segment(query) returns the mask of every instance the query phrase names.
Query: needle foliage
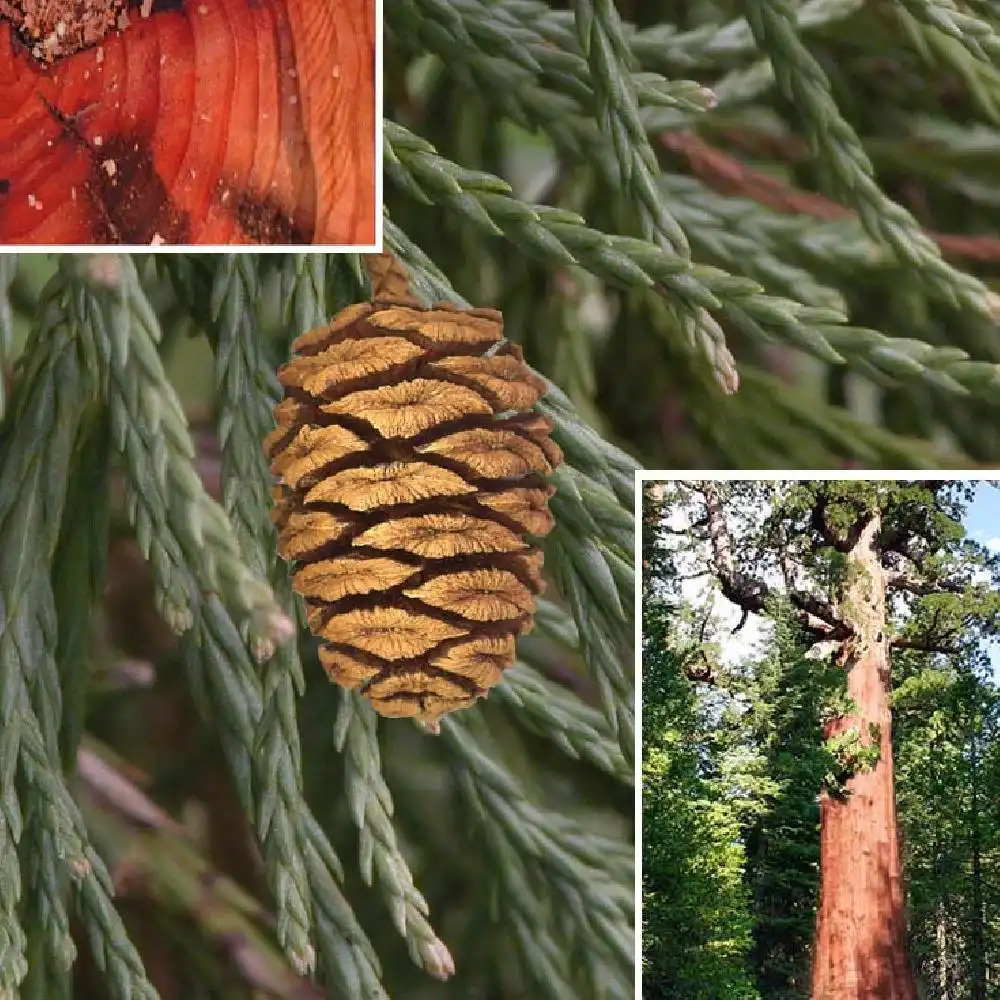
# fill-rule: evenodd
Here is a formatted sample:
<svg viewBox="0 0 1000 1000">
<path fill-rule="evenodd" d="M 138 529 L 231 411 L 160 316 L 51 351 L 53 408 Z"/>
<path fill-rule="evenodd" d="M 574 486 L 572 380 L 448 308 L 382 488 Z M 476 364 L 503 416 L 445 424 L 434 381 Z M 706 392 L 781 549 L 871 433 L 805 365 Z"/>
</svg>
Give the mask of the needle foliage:
<svg viewBox="0 0 1000 1000">
<path fill-rule="evenodd" d="M 600 431 L 653 468 L 921 467 L 994 462 L 1000 457 L 997 277 L 1000 273 L 1000 13 L 995 3 L 946 0 L 698 0 L 552 0 L 395 0 L 387 4 L 385 167 L 390 243 L 404 252 L 410 236 L 465 297 L 501 306 L 510 332 Z"/>
</svg>

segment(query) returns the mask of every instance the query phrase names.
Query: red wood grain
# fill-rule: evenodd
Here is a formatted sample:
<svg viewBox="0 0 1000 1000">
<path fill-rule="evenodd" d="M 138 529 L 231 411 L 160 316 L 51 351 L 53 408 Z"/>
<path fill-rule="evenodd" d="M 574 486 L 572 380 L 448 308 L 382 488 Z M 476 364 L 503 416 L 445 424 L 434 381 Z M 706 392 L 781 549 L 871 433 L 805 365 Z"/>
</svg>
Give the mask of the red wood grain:
<svg viewBox="0 0 1000 1000">
<path fill-rule="evenodd" d="M 228 244 L 281 243 L 372 244 L 375 237 L 375 191 L 374 0 L 160 0 L 149 19 L 132 10 L 130 26 L 107 37 L 101 45 L 45 66 L 36 61 L 10 25 L 0 21 L 0 244 L 63 244 L 115 243 Z"/>
</svg>

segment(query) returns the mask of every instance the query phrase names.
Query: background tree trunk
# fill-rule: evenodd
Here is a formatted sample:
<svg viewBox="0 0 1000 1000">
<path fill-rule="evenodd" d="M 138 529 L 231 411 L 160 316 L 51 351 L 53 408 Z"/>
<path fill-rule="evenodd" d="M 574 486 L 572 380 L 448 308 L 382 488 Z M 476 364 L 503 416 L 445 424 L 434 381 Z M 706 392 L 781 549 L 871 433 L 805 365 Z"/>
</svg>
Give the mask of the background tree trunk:
<svg viewBox="0 0 1000 1000">
<path fill-rule="evenodd" d="M 980 814 L 978 788 L 980 778 L 978 764 L 978 741 L 974 727 L 970 736 L 971 799 L 970 831 L 972 863 L 972 904 L 970 965 L 971 969 L 970 1000 L 987 1000 L 985 960 L 985 943 L 981 848 L 980 843 Z"/>
<path fill-rule="evenodd" d="M 891 733 L 889 639 L 886 629 L 886 583 L 878 548 L 880 517 L 874 514 L 857 535 L 857 542 L 847 554 L 847 572 L 841 595 L 841 610 L 857 627 L 857 635 L 845 643 L 843 651 L 848 693 L 858 712 L 838 717 L 826 727 L 827 738 L 856 727 L 865 745 L 869 744 L 869 723 L 877 724 L 881 752 L 877 765 L 848 779 L 846 797 L 836 797 L 824 792 L 820 804 L 820 902 L 817 919 L 812 982 L 812 1000 L 917 1000 L 915 982 L 907 954 L 906 927 L 895 804 Z"/>
<path fill-rule="evenodd" d="M 948 976 L 947 927 L 946 923 L 947 917 L 943 902 L 938 906 L 938 917 L 936 931 L 936 937 L 938 961 L 938 980 L 940 996 L 944 1000 L 948 995 Z"/>
</svg>

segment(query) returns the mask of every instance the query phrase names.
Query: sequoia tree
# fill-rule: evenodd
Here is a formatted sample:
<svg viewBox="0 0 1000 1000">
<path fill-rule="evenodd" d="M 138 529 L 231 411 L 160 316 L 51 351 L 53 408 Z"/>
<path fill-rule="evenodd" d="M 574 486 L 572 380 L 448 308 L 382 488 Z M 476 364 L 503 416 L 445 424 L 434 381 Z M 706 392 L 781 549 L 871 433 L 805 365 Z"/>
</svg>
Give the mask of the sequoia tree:
<svg viewBox="0 0 1000 1000">
<path fill-rule="evenodd" d="M 820 798 L 820 895 L 813 948 L 812 997 L 819 1000 L 917 1000 L 916 987 L 906 948 L 906 921 L 894 791 L 891 725 L 891 658 L 894 649 L 920 649 L 945 658 L 966 650 L 1000 625 L 1000 601 L 990 585 L 997 572 L 996 560 L 966 536 L 959 520 L 973 493 L 970 484 L 951 481 L 877 482 L 720 483 L 701 481 L 678 485 L 680 495 L 690 501 L 690 533 L 725 597 L 745 612 L 738 629 L 750 614 L 767 614 L 780 602 L 815 642 L 813 656 L 829 656 L 844 672 L 844 693 L 826 708 L 823 721 L 826 741 L 841 766 Z"/>
</svg>

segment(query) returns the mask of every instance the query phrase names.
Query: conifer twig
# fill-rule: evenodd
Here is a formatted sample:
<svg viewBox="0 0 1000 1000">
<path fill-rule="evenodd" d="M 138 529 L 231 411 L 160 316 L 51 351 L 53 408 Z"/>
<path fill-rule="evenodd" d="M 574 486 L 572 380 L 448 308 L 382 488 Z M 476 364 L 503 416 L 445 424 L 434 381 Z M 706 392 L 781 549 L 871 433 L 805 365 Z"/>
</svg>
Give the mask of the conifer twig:
<svg viewBox="0 0 1000 1000">
<path fill-rule="evenodd" d="M 900 0 L 900 6 L 916 19 L 936 29 L 957 42 L 975 58 L 995 67 L 1000 65 L 1000 35 L 990 23 L 961 8 L 954 0 Z"/>
<path fill-rule="evenodd" d="M 66 491 L 69 458 L 85 399 L 95 388 L 78 363 L 78 326 L 63 315 L 79 305 L 60 276 L 53 281 L 47 298 L 50 321 L 29 345 L 15 408 L 17 428 L 3 453 L 1 496 L 11 499 L 0 503 L 0 546 L 5 554 L 3 580 L 12 590 L 2 597 L 8 612 L 0 640 L 0 728 L 2 732 L 3 834 L 17 841 L 22 811 L 15 794 L 14 767 L 20 775 L 29 842 L 36 851 L 28 873 L 33 882 L 32 909 L 37 918 L 39 905 L 51 907 L 44 935 L 47 958 L 65 969 L 74 954 L 60 888 L 50 867 L 58 860 L 69 874 L 99 966 L 108 970 L 110 994 L 116 999 L 153 1000 L 156 995 L 111 900 L 113 889 L 102 862 L 89 845 L 83 820 L 60 773 L 56 736 L 60 717 L 46 682 L 36 685 L 33 700 L 28 678 L 55 674 L 54 655 L 56 641 L 52 594 L 48 577 Z M 9 879 L 0 890 L 0 987 L 14 992 L 27 970 L 23 963 L 24 938 L 7 906 L 20 892 L 14 844 L 7 843 L 2 852 Z M 45 723 L 40 722 L 34 707 L 43 708 Z"/>
<path fill-rule="evenodd" d="M 492 175 L 469 171 L 439 157 L 432 146 L 391 122 L 386 122 L 385 145 L 387 176 L 420 193 L 424 183 L 434 194 L 423 199 L 449 207 L 493 235 L 504 235 L 530 255 L 554 264 L 577 264 L 615 285 L 654 289 L 677 300 L 692 316 L 714 310 L 764 341 L 772 334 L 830 361 L 840 361 L 819 324 L 842 324 L 846 318 L 835 310 L 805 306 L 798 302 L 766 295 L 756 283 L 704 265 L 694 264 L 645 241 L 593 231 L 576 213 L 541 205 L 529 205 L 510 196 L 507 184 Z M 701 323 L 699 349 L 705 352 L 724 387 L 734 388 L 735 369 L 714 319 L 711 326 Z"/>
<path fill-rule="evenodd" d="M 406 941 L 412 960 L 438 979 L 447 980 L 456 970 L 448 949 L 429 922 L 429 908 L 423 896 L 415 886 L 408 864 L 399 849 L 392 819 L 393 807 L 391 793 L 382 775 L 380 750 L 377 735 L 377 717 L 371 705 L 353 691 L 341 690 L 334 736 L 335 747 L 344 755 L 347 800 L 360 838 L 359 849 L 362 877 L 369 886 L 376 880 L 392 916 L 395 927 Z"/>
<path fill-rule="evenodd" d="M 246 256 L 227 255 L 216 269 L 210 303 L 216 337 L 217 424 L 222 456 L 223 505 L 241 540 L 241 547 L 256 573 L 269 578 L 284 607 L 291 607 L 291 589 L 285 566 L 278 564 L 275 533 L 269 519 L 269 473 L 261 442 L 273 425 L 268 386 L 272 372 L 262 361 L 260 336 L 252 307 L 258 293 L 254 260 Z M 291 786 L 301 796 L 301 753 L 295 706 L 296 695 L 305 687 L 295 643 L 275 641 L 262 657 L 262 708 L 255 735 L 254 759 L 266 760 L 276 780 L 256 783 L 254 796 L 258 831 L 267 863 L 275 866 L 271 884 L 284 890 L 277 898 L 279 939 L 301 973 L 312 967 L 311 918 L 304 864 L 295 834 L 270 821 L 280 809 L 280 789 Z M 285 615 L 286 639 L 295 631 L 292 619 Z"/>
<path fill-rule="evenodd" d="M 553 501 L 557 523 L 545 543 L 546 569 L 551 572 L 567 602 L 577 625 L 582 653 L 597 687 L 603 711 L 630 767 L 634 760 L 634 729 L 633 682 L 630 666 L 629 606 L 623 606 L 605 548 L 593 538 L 573 530 Z"/>
<path fill-rule="evenodd" d="M 937 296 L 959 308 L 965 308 L 994 319 L 1000 305 L 979 280 L 950 266 L 910 213 L 889 198 L 877 184 L 870 160 L 852 126 L 843 118 L 831 92 L 828 78 L 797 32 L 794 11 L 788 0 L 744 0 L 745 13 L 759 47 L 771 58 L 780 87 L 801 116 L 814 145 L 837 184 L 838 190 L 857 210 L 863 225 L 875 238 L 892 248 L 901 259 L 915 269 Z"/>
<path fill-rule="evenodd" d="M 634 783 L 634 769 L 622 755 L 618 746 L 608 735 L 601 716 L 583 702 L 579 697 L 570 694 L 563 688 L 546 680 L 525 663 L 519 663 L 504 673 L 503 681 L 492 692 L 491 701 L 499 701 L 510 706 L 513 716 L 520 725 L 553 742 L 570 757 L 587 761 L 627 784 Z"/>
<path fill-rule="evenodd" d="M 0 254 L 0 418 L 3 417 L 6 406 L 6 364 L 13 337 L 13 311 L 10 299 L 10 291 L 18 270 L 18 258 L 16 254 Z"/>
<path fill-rule="evenodd" d="M 304 331 L 316 328 L 329 319 L 329 311 L 327 303 L 327 290 L 330 268 L 336 265 L 337 259 L 324 254 L 300 253 L 273 257 L 264 262 L 268 265 L 276 264 L 279 281 L 278 297 L 283 311 L 282 317 L 290 339 Z"/>
<path fill-rule="evenodd" d="M 24 831 L 20 839 L 21 870 L 27 891 L 23 915 L 29 963 L 23 966 L 15 957 L 11 963 L 15 976 L 29 975 L 22 986 L 26 997 L 38 997 L 49 984 L 56 986 L 75 955 L 62 891 L 60 854 L 67 849 L 51 828 L 52 813 L 36 782 L 25 776 L 25 738 L 36 750 L 43 743 L 49 761 L 38 764 L 38 772 L 56 771 L 46 779 L 50 785 L 58 781 L 58 733 L 61 710 L 61 694 L 54 658 L 56 642 L 51 588 L 47 573 L 55 543 L 69 472 L 69 454 L 89 385 L 78 368 L 63 314 L 63 295 L 53 287 L 36 336 L 28 345 L 27 370 L 10 416 L 20 428 L 4 455 L 4 478 L 22 479 L 20 488 L 30 491 L 16 507 L 0 502 L 0 545 L 10 546 L 14 560 L 3 573 L 10 590 L 0 646 L 0 658 L 5 661 L 0 677 L 5 703 L 23 717 L 19 725 L 12 725 L 12 739 L 5 748 L 12 769 L 4 785 L 6 801 L 23 812 Z M 23 438 L 28 415 L 34 416 L 35 440 Z M 22 801 L 16 801 L 14 766 L 22 775 Z M 13 640 L 13 648 L 3 649 L 6 636 Z M 50 966 L 51 979 L 41 973 Z M 61 421 L 56 410 L 56 398 L 61 409 Z M 5 962 L 0 954 L 0 977 Z M 65 814 L 59 813 L 65 830 Z M 47 407 L 44 394 L 51 393 Z"/>
<path fill-rule="evenodd" d="M 188 598 L 188 617 L 182 652 L 196 695 L 205 709 L 210 705 L 241 801 L 261 833 L 262 846 L 273 848 L 265 864 L 277 900 L 293 892 L 316 905 L 316 948 L 325 957 L 324 972 L 346 992 L 359 989 L 364 1000 L 384 997 L 375 956 L 349 907 L 333 905 L 327 898 L 335 875 L 328 866 L 340 867 L 285 767 L 275 774 L 266 758 L 256 752 L 255 736 L 263 710 L 260 685 L 247 647 L 254 637 L 241 632 L 211 585 L 214 564 L 198 542 L 190 511 L 215 506 L 190 468 L 192 448 L 185 421 L 153 347 L 159 333 L 156 321 L 138 286 L 131 262 L 119 259 L 115 265 L 82 263 L 81 275 L 94 300 L 93 309 L 120 348 L 105 360 L 112 415 L 119 427 L 128 482 L 137 523 L 151 525 L 145 548 L 163 555 L 150 563 L 158 592 L 179 585 Z M 274 783 L 278 793 L 267 799 L 271 814 L 257 807 L 258 797 Z M 297 956 L 304 967 L 312 964 L 312 952 Z M 230 590 L 228 600 L 239 609 L 239 596 Z M 217 517 L 231 531 L 221 509 Z M 145 474 L 154 467 L 159 475 Z M 245 565 L 241 574 L 252 575 Z"/>
<path fill-rule="evenodd" d="M 634 971 L 632 932 L 633 894 L 611 874 L 619 864 L 611 843 L 591 841 L 584 831 L 573 828 L 529 803 L 509 773 L 492 755 L 486 753 L 474 734 L 477 718 L 463 717 L 448 716 L 442 723 L 442 737 L 455 757 L 459 787 L 471 805 L 471 817 L 478 821 L 482 848 L 492 856 L 491 873 L 504 888 L 505 919 L 521 952 L 525 970 L 549 996 L 561 1000 L 574 995 L 574 983 L 582 979 L 590 996 L 617 996 L 631 987 Z M 564 919 L 557 919 L 544 903 L 547 898 Z M 623 860 L 632 855 L 618 844 Z M 547 887 L 544 895 L 536 891 L 539 883 Z"/>
<path fill-rule="evenodd" d="M 589 61 L 601 124 L 609 130 L 624 184 L 642 207 L 650 232 L 664 238 L 676 253 L 689 257 L 690 251 L 685 234 L 666 206 L 654 181 L 660 169 L 639 113 L 639 107 L 631 72 L 631 57 L 619 15 L 612 0 L 575 0 L 576 27 L 581 49 Z"/>
<path fill-rule="evenodd" d="M 58 631 L 56 655 L 63 705 L 59 742 L 64 771 L 72 771 L 85 722 L 85 702 L 89 681 L 88 659 L 92 614 L 102 592 L 107 565 L 111 510 L 109 483 L 110 444 L 106 414 L 93 406 L 85 414 L 77 440 L 62 523 L 53 562 L 52 582 Z"/>
<path fill-rule="evenodd" d="M 689 70 L 698 67 L 728 66 L 736 58 L 756 55 L 757 45 L 746 20 L 741 17 L 722 24 L 707 24 L 688 31 L 678 32 L 673 24 L 662 24 L 636 31 L 631 41 L 633 51 L 643 65 Z M 805 32 L 823 28 L 849 17 L 865 4 L 865 0 L 807 0 L 794 9 L 796 31 Z"/>
</svg>

